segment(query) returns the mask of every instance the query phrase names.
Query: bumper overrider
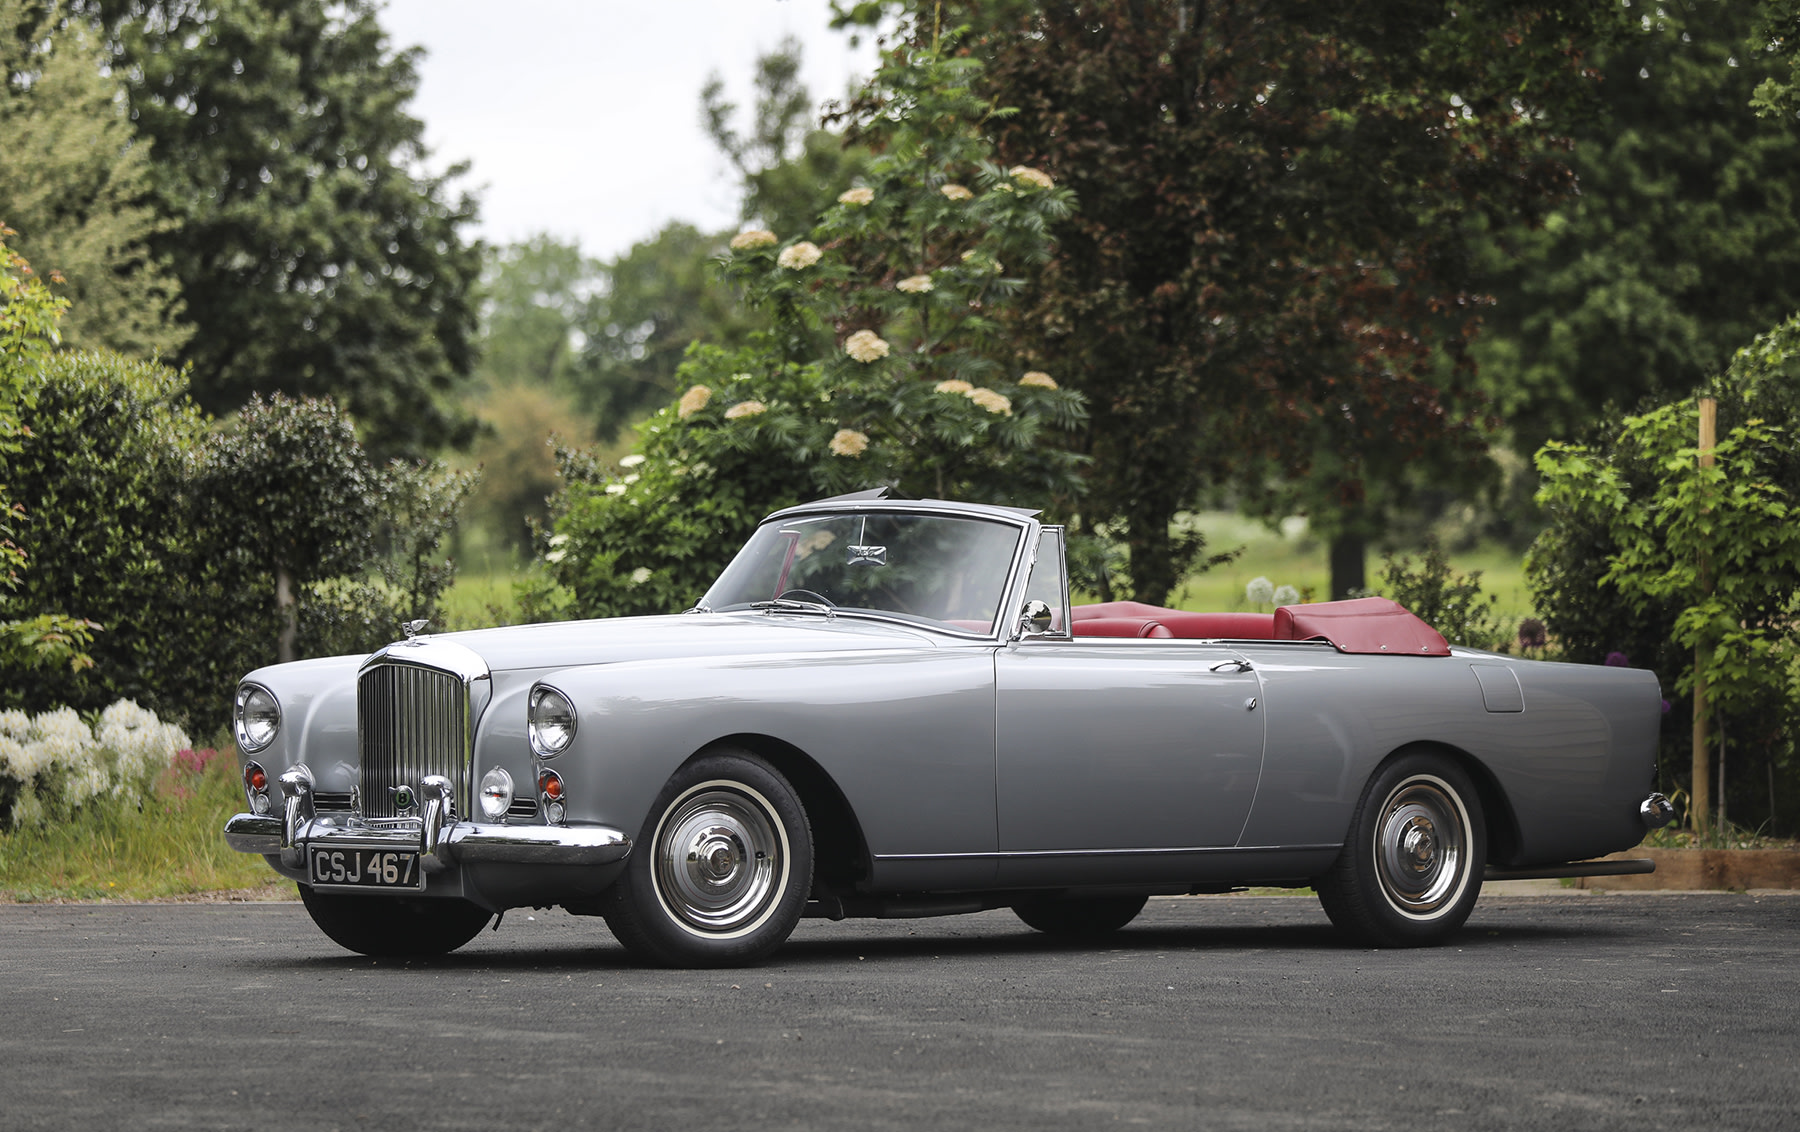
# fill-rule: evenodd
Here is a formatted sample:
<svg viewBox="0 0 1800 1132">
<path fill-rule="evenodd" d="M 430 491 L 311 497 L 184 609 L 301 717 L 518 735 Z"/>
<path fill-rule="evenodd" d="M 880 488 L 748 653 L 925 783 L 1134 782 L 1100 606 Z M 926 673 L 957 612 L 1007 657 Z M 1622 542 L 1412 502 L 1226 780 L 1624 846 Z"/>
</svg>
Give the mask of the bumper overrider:
<svg viewBox="0 0 1800 1132">
<path fill-rule="evenodd" d="M 238 813 L 228 820 L 223 834 L 229 846 L 238 851 L 276 857 L 289 869 L 305 868 L 308 846 L 339 844 L 417 852 L 425 872 L 440 872 L 454 864 L 501 863 L 586 866 L 611 864 L 623 860 L 632 849 L 629 835 L 605 826 L 558 826 L 491 824 L 457 820 L 453 803 L 454 785 L 442 775 L 427 775 L 420 783 L 421 817 L 366 821 L 335 817 L 320 819 L 314 812 L 312 779 L 304 773 L 291 770 L 280 777 L 284 800 L 282 814 Z"/>
</svg>

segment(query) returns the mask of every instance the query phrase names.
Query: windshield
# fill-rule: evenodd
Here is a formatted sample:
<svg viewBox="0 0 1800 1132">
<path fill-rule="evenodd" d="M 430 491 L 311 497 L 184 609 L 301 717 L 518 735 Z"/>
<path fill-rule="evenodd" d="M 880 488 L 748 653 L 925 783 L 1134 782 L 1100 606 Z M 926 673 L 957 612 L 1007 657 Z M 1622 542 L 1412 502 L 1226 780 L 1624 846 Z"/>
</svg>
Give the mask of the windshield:
<svg viewBox="0 0 1800 1132">
<path fill-rule="evenodd" d="M 813 609 L 877 612 L 983 633 L 992 632 L 1020 536 L 1018 527 L 986 520 L 929 515 L 871 512 L 802 517 L 761 526 L 703 599 L 702 606 L 713 611 L 768 607 L 799 611 Z"/>
</svg>

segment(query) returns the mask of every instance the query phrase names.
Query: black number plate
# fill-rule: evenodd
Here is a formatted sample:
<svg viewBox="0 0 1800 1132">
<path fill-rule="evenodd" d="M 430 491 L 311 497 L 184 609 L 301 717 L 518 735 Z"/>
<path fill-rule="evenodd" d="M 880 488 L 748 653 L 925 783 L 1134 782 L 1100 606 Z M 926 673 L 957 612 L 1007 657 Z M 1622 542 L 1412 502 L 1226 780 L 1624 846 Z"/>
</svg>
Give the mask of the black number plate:
<svg viewBox="0 0 1800 1132">
<path fill-rule="evenodd" d="M 313 884 L 338 887 L 421 890 L 424 885 L 417 852 L 366 847 L 309 845 L 309 876 Z"/>
</svg>

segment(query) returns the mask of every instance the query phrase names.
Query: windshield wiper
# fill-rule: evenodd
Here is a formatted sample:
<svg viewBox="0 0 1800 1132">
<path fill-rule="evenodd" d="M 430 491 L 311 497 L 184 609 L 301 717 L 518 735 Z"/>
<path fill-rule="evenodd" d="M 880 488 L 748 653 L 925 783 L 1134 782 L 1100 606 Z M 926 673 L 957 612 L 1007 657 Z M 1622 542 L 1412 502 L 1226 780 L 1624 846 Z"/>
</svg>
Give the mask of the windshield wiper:
<svg viewBox="0 0 1800 1132">
<path fill-rule="evenodd" d="M 829 618 L 835 618 L 835 606 L 828 602 L 784 597 L 749 603 L 751 609 L 767 612 L 781 611 L 786 612 L 803 611 L 822 612 Z"/>
</svg>

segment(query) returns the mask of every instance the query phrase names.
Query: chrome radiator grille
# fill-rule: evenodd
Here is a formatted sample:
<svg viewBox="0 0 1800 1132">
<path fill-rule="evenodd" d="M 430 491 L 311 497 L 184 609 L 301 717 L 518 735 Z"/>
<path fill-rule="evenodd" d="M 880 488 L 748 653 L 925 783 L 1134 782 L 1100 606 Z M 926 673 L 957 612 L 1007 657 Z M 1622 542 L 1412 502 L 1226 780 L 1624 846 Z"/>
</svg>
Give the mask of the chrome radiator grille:
<svg viewBox="0 0 1800 1132">
<path fill-rule="evenodd" d="M 468 688 L 454 673 L 408 664 L 385 663 L 367 668 L 359 678 L 357 703 L 361 806 L 364 818 L 400 817 L 394 802 L 393 788 L 404 783 L 416 791 L 421 778 L 432 773 L 446 776 L 453 784 L 458 814 L 469 815 L 470 707 Z"/>
</svg>

